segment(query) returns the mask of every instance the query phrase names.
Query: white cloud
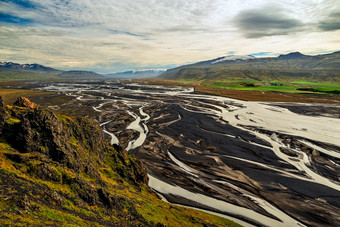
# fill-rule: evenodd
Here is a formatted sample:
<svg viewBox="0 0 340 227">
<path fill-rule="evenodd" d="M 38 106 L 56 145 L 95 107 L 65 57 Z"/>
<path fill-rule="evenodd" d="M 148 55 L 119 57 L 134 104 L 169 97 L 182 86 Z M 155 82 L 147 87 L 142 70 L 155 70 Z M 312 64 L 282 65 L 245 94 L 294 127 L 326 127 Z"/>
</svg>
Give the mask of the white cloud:
<svg viewBox="0 0 340 227">
<path fill-rule="evenodd" d="M 263 9 L 270 10 L 267 5 L 273 1 L 265 0 L 249 1 L 215 0 L 208 1 L 198 0 L 187 1 L 179 0 L 127 0 L 123 1 L 109 0 L 84 0 L 80 1 L 50 0 L 31 0 L 26 2 L 31 4 L 35 7 L 29 7 L 8 2 L 0 2 L 0 12 L 19 17 L 32 20 L 31 24 L 26 25 L 0 22 L 0 47 L 1 59 L 10 60 L 18 59 L 24 63 L 36 62 L 54 67 L 71 68 L 89 68 L 98 69 L 102 66 L 105 71 L 122 71 L 128 67 L 132 68 L 165 65 L 174 65 L 214 58 L 224 55 L 232 49 L 238 54 L 247 54 L 258 52 L 286 53 L 288 51 L 305 51 L 304 53 L 319 51 L 340 50 L 340 45 L 338 41 L 339 30 L 331 31 L 322 31 L 318 28 L 320 20 L 328 21 L 329 15 L 337 10 L 336 0 L 325 0 L 281 1 L 274 6 L 280 9 L 279 18 L 273 14 L 264 14 Z M 263 15 L 273 23 L 280 21 L 294 22 L 295 28 L 304 23 L 308 30 L 283 34 L 279 26 L 269 32 L 267 37 L 255 39 L 249 39 L 240 32 L 235 21 L 236 16 L 249 12 L 255 12 L 254 17 Z"/>
</svg>

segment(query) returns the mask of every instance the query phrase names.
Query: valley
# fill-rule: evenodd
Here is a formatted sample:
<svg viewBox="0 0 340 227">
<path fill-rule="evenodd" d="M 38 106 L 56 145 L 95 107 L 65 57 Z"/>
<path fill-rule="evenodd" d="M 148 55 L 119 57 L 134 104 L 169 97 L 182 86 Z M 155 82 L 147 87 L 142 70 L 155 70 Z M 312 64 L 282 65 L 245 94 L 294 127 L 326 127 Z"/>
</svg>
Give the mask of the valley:
<svg viewBox="0 0 340 227">
<path fill-rule="evenodd" d="M 69 1 L 5 0 L 0 3 L 0 226 L 86 226 L 209 227 L 329 227 L 340 226 L 340 3 L 334 0 L 302 1 L 212 0 L 175 1 L 125 0 Z"/>
<path fill-rule="evenodd" d="M 67 82 L 43 82 L 27 86 L 27 88 L 56 93 L 65 98 L 65 102 L 49 106 L 58 111 L 73 109 L 79 109 L 81 114 L 93 117 L 101 127 L 112 146 L 122 148 L 142 160 L 147 169 L 150 187 L 166 201 L 214 213 L 233 220 L 245 226 L 335 226 L 340 224 L 340 143 L 340 121 L 337 114 L 340 110 L 340 104 L 251 102 L 229 98 L 198 93 L 191 87 L 171 87 L 133 83 L 127 84 L 115 81 L 84 81 L 79 83 Z"/>
</svg>

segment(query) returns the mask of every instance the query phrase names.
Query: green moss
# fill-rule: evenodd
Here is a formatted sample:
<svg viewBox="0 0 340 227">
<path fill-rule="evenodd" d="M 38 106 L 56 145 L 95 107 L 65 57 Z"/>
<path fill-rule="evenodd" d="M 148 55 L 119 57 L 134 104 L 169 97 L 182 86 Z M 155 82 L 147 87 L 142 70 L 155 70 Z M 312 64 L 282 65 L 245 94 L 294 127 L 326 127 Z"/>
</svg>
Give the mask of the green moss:
<svg viewBox="0 0 340 227">
<path fill-rule="evenodd" d="M 87 223 L 82 219 L 73 215 L 60 211 L 46 207 L 47 206 L 40 206 L 39 208 L 39 212 L 35 212 L 34 214 L 39 216 L 41 218 L 46 218 L 50 220 L 64 224 L 65 224 L 83 225 Z"/>
<path fill-rule="evenodd" d="M 79 148 L 79 141 L 74 138 L 76 137 L 71 137 L 71 138 L 68 142 L 72 145 L 77 148 Z"/>
<path fill-rule="evenodd" d="M 13 149 L 12 146 L 7 143 L 7 141 L 4 141 L 3 137 L 1 140 L 0 138 L 0 151 L 13 151 L 11 152 L 15 151 L 14 147 Z"/>
<path fill-rule="evenodd" d="M 63 123 L 67 124 L 71 122 L 72 121 L 74 120 L 70 117 L 65 115 L 62 115 L 58 114 L 57 116 L 58 120 L 62 122 Z"/>
<path fill-rule="evenodd" d="M 42 152 L 46 152 L 46 148 L 44 146 L 40 146 L 40 148 Z"/>
<path fill-rule="evenodd" d="M 12 118 L 7 119 L 6 122 L 7 124 L 12 125 L 19 123 L 20 123 L 20 120 L 16 118 L 10 117 Z"/>
</svg>

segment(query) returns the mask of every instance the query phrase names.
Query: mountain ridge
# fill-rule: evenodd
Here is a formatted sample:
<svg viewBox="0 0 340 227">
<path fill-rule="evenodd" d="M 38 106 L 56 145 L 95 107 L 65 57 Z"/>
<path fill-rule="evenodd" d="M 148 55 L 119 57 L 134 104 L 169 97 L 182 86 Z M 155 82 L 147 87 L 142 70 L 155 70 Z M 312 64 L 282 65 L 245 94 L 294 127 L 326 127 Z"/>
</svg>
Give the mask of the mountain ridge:
<svg viewBox="0 0 340 227">
<path fill-rule="evenodd" d="M 322 81 L 340 81 L 340 51 L 329 54 L 311 56 L 309 55 L 304 55 L 298 52 L 294 52 L 286 55 L 281 55 L 277 57 L 265 58 L 256 58 L 244 60 L 230 60 L 218 62 L 217 64 L 210 64 L 213 62 L 219 61 L 225 57 L 223 57 L 182 66 L 168 70 L 160 75 L 159 78 L 181 80 L 205 80 L 228 79 L 249 79 L 261 81 L 284 80 L 291 80 L 306 79 Z"/>
<path fill-rule="evenodd" d="M 285 60 L 296 59 L 304 57 L 307 57 L 308 55 L 301 54 L 300 52 L 293 52 L 286 54 L 282 54 L 278 56 L 278 59 Z"/>
<path fill-rule="evenodd" d="M 34 63 L 35 64 L 21 64 L 12 62 L 0 61 L 0 79 L 22 79 L 26 80 L 35 79 L 101 79 L 106 78 L 102 75 L 91 71 L 73 70 L 65 71 L 56 69 L 38 64 Z"/>
<path fill-rule="evenodd" d="M 117 79 L 134 79 L 147 78 L 156 77 L 158 76 L 165 71 L 167 70 L 165 69 L 145 69 L 141 70 L 130 70 L 121 72 L 106 74 L 104 75 L 110 78 Z"/>
</svg>

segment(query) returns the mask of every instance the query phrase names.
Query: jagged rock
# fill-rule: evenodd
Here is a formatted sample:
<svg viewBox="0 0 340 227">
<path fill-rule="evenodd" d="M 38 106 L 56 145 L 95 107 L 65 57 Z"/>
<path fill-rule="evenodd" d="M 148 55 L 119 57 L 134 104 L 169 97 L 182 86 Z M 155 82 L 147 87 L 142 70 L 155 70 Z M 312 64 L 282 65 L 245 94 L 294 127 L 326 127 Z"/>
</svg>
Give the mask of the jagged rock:
<svg viewBox="0 0 340 227">
<path fill-rule="evenodd" d="M 55 191 L 54 190 L 51 194 L 51 198 L 56 202 L 56 204 L 60 206 L 61 205 L 62 205 L 64 200 L 62 196 L 58 195 L 60 194 Z"/>
<path fill-rule="evenodd" d="M 4 107 L 4 103 L 1 95 L 0 97 L 0 107 Z"/>
<path fill-rule="evenodd" d="M 99 197 L 97 190 L 91 186 L 88 182 L 86 182 L 83 178 L 77 177 L 72 184 L 72 185 L 76 192 L 77 191 L 78 196 L 85 202 L 91 206 L 98 205 L 100 200 Z"/>
<path fill-rule="evenodd" d="M 32 170 L 34 173 L 35 177 L 45 180 L 60 182 L 61 182 L 62 178 L 61 174 L 60 174 L 54 169 L 49 165 L 45 163 L 43 163 L 34 167 L 34 169 Z"/>
<path fill-rule="evenodd" d="M 320 152 L 315 149 L 313 149 L 312 154 L 314 156 L 320 156 Z"/>
<path fill-rule="evenodd" d="M 4 110 L 3 105 L 3 102 L 0 102 L 0 104 L 1 106 L 2 105 L 1 107 L 0 105 L 0 137 L 2 135 L 3 127 L 4 129 L 5 120 L 7 116 Z M 2 101 L 2 98 L 0 95 L 1 99 Z"/>
<path fill-rule="evenodd" d="M 39 108 L 26 98 L 19 98 L 15 104 L 22 108 L 5 107 L 0 109 L 0 131 L 1 135 L 12 148 L 4 153 L 5 158 L 17 163 L 18 171 L 25 170 L 25 174 L 33 179 L 32 182 L 41 181 L 49 182 L 48 184 L 60 184 L 69 187 L 77 201 L 84 206 L 98 206 L 116 210 L 120 212 L 128 201 L 124 198 L 111 196 L 107 189 L 109 184 L 101 174 L 102 167 L 111 169 L 121 181 L 133 185 L 140 190 L 148 181 L 146 169 L 142 163 L 130 155 L 119 146 L 112 147 L 104 139 L 104 135 L 100 127 L 92 119 L 84 118 L 72 118 L 60 115 L 56 115 L 50 111 Z M 45 192 L 46 188 L 42 187 L 36 192 L 40 194 L 39 199 L 48 199 L 48 203 L 58 207 L 63 206 L 65 201 L 70 199 L 62 192 Z M 30 210 L 30 197 L 20 197 L 17 201 L 20 212 Z M 133 215 L 143 221 L 136 211 Z M 36 197 L 32 201 L 36 202 Z"/>
<path fill-rule="evenodd" d="M 24 97 L 19 97 L 14 103 L 13 105 L 21 107 L 34 108 L 38 108 L 39 106 L 38 104 L 31 102 L 28 98 Z"/>
<path fill-rule="evenodd" d="M 17 163 L 24 163 L 28 162 L 29 159 L 26 157 L 20 154 L 6 153 L 5 152 L 5 156 L 11 160 Z"/>
<path fill-rule="evenodd" d="M 41 153 L 50 159 L 59 163 L 64 164 L 69 168 L 78 171 L 82 171 L 98 180 L 96 182 L 102 182 L 94 160 L 103 160 L 105 151 L 109 148 L 105 142 L 103 133 L 101 129 L 92 119 L 82 118 L 77 118 L 73 119 L 63 116 L 60 121 L 52 111 L 36 108 L 29 111 L 19 110 L 11 110 L 19 122 L 15 124 L 6 124 L 4 128 L 6 140 L 21 153 L 30 153 L 37 152 Z M 141 183 L 147 183 L 148 180 L 145 168 L 140 161 L 134 160 L 132 165 L 128 167 L 124 165 L 118 167 L 117 171 L 125 178 L 137 185 Z M 35 167 L 34 172 L 38 178 L 59 181 L 60 177 L 53 172 L 53 169 Z M 128 153 L 120 148 L 116 147 L 114 154 L 125 165 Z M 21 99 L 27 104 L 32 103 L 27 99 Z"/>
<path fill-rule="evenodd" d="M 30 200 L 29 200 L 27 195 L 22 195 L 16 198 L 16 203 L 18 206 L 20 208 L 26 211 L 29 211 L 30 209 L 30 204 L 31 206 Z"/>
<path fill-rule="evenodd" d="M 103 204 L 109 208 L 113 208 L 114 204 L 112 199 L 111 199 L 109 194 L 105 189 L 101 188 L 97 190 L 98 194 L 98 195 Z"/>
</svg>

